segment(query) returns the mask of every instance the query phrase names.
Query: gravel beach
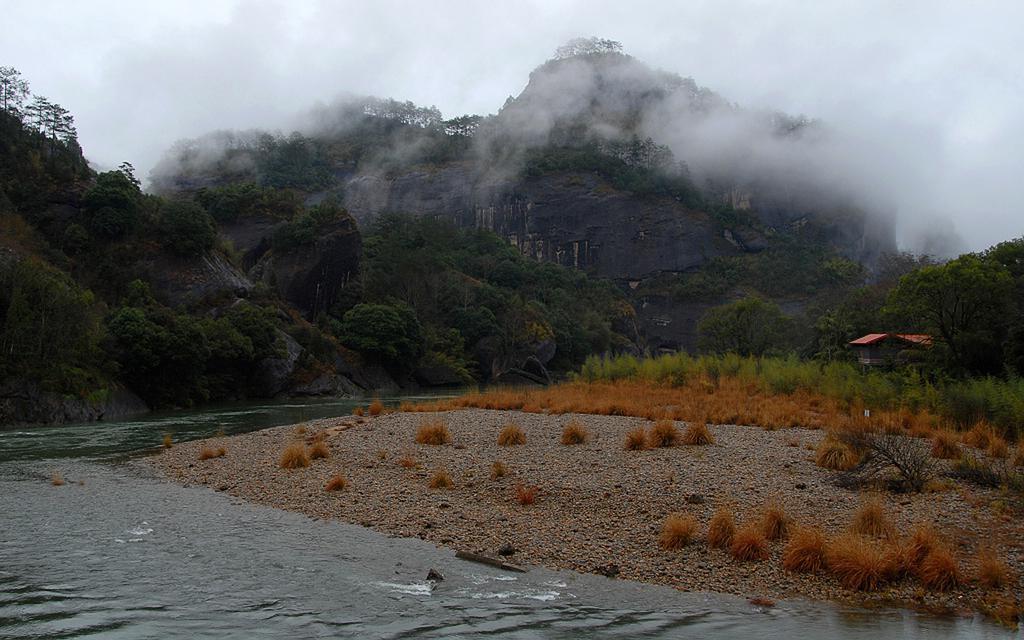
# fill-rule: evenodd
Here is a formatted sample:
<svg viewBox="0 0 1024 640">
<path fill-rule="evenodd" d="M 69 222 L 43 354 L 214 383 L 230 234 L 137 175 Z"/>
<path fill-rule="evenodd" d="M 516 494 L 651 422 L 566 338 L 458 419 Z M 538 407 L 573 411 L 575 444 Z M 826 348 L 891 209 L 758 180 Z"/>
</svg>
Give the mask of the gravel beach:
<svg viewBox="0 0 1024 640">
<path fill-rule="evenodd" d="M 242 435 L 177 444 L 145 460 L 167 477 L 181 483 L 203 485 L 251 501 L 320 518 L 332 518 L 369 527 L 396 536 L 419 537 L 453 549 L 494 554 L 507 543 L 516 550 L 507 560 L 517 564 L 616 574 L 617 578 L 670 585 L 685 591 L 717 592 L 772 599 L 799 597 L 867 603 L 894 603 L 959 612 L 977 608 L 994 594 L 972 583 L 944 593 L 924 590 L 909 578 L 872 593 L 849 592 L 828 576 L 789 573 L 780 566 L 784 541 L 771 543 L 771 558 L 760 562 L 737 562 L 725 551 L 709 549 L 701 537 L 716 507 L 731 506 L 738 526 L 756 519 L 764 506 L 774 499 L 798 523 L 818 525 L 831 535 L 846 531 L 863 496 L 835 485 L 833 472 L 815 466 L 813 449 L 825 432 L 791 428 L 777 431 L 734 425 L 711 426 L 716 444 L 627 451 L 622 447 L 627 431 L 652 424 L 641 418 L 587 415 L 547 415 L 506 411 L 460 410 L 442 414 L 391 413 L 369 418 L 350 416 L 264 430 Z M 998 491 L 947 481 L 941 489 L 919 494 L 880 494 L 887 512 L 899 531 L 908 532 L 915 523 L 931 522 L 958 553 L 964 576 L 973 577 L 978 545 L 992 544 L 1016 574 L 1001 595 L 1019 599 L 1024 568 L 1024 534 L 1020 520 L 1005 513 L 1006 498 Z M 665 516 L 680 511 L 692 513 L 701 525 L 696 540 L 681 550 L 665 551 L 657 543 Z M 279 469 L 280 455 L 289 444 L 310 440 L 322 431 L 331 457 L 312 461 L 307 469 Z M 452 443 L 440 446 L 416 444 L 414 433 L 423 422 L 442 418 L 452 434 Z M 590 435 L 584 445 L 560 444 L 563 426 L 574 418 L 582 422 Z M 497 433 L 511 421 L 521 427 L 527 439 L 522 446 L 498 446 Z M 455 483 L 452 489 L 429 489 L 429 479 L 437 469 L 446 469 Z M 539 487 L 536 504 L 522 506 L 515 500 L 516 485 Z M 343 491 L 324 491 L 324 485 L 337 473 L 349 480 Z M 200 461 L 201 448 L 225 448 L 226 456 Z M 490 469 L 496 460 L 505 464 L 508 475 L 493 480 Z"/>
</svg>

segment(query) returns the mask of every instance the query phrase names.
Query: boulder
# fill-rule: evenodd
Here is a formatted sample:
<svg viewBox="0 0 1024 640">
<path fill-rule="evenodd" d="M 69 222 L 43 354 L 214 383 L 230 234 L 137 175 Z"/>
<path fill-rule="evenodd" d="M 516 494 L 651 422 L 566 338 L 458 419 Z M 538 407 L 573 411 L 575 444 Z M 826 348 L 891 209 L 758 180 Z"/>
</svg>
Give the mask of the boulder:
<svg viewBox="0 0 1024 640">
<path fill-rule="evenodd" d="M 302 349 L 301 345 L 285 332 L 277 330 L 278 337 L 284 343 L 285 349 L 283 357 L 275 358 L 267 358 L 257 363 L 254 378 L 254 391 L 261 397 L 273 397 L 285 390 L 288 386 Z"/>
<path fill-rule="evenodd" d="M 58 424 L 83 422 L 119 420 L 130 416 L 148 412 L 149 408 L 143 400 L 127 389 L 119 388 L 85 398 L 43 391 L 35 383 L 22 380 L 13 380 L 0 385 L 0 424 Z"/>
</svg>

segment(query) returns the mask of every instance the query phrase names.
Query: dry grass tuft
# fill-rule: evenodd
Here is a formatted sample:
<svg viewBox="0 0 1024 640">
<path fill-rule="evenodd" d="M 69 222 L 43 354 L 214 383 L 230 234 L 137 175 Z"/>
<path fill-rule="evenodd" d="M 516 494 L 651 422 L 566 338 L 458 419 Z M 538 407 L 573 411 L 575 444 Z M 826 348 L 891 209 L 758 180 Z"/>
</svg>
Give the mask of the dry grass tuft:
<svg viewBox="0 0 1024 640">
<path fill-rule="evenodd" d="M 353 415 L 360 417 L 362 417 L 365 413 L 363 408 L 361 407 L 355 407 L 353 410 Z"/>
<path fill-rule="evenodd" d="M 709 523 L 707 537 L 708 544 L 710 548 L 724 549 L 730 547 L 735 531 L 735 525 L 733 516 L 730 510 L 726 508 L 719 508 L 714 513 Z"/>
<path fill-rule="evenodd" d="M 762 511 L 759 525 L 761 532 L 767 540 L 773 541 L 788 537 L 791 527 L 791 521 L 786 515 L 782 505 L 772 500 Z"/>
<path fill-rule="evenodd" d="M 223 446 L 216 449 L 204 446 L 200 450 L 198 458 L 200 460 L 207 460 L 222 457 L 226 455 L 226 450 Z"/>
<path fill-rule="evenodd" d="M 168 449 L 172 447 L 173 445 L 172 435 L 169 433 L 165 433 L 162 437 L 162 446 Z"/>
<path fill-rule="evenodd" d="M 1009 457 L 1009 447 L 1006 441 L 997 435 L 990 440 L 986 451 L 988 456 L 993 458 L 1004 459 Z"/>
<path fill-rule="evenodd" d="M 429 487 L 432 489 L 450 489 L 454 487 L 454 483 L 447 470 L 442 468 L 435 471 L 429 482 Z"/>
<path fill-rule="evenodd" d="M 830 433 L 821 441 L 816 450 L 816 461 L 817 466 L 827 469 L 838 471 L 847 471 L 855 467 L 859 462 L 859 457 L 852 448 L 837 439 Z"/>
<path fill-rule="evenodd" d="M 825 560 L 829 571 L 847 589 L 862 591 L 874 591 L 884 584 L 891 574 L 891 565 L 883 552 L 876 546 L 858 535 L 843 535 L 829 541 L 826 546 Z"/>
<path fill-rule="evenodd" d="M 399 458 L 397 462 L 400 466 L 407 469 L 414 468 L 418 466 L 418 464 L 414 457 L 408 454 L 406 454 Z"/>
<path fill-rule="evenodd" d="M 584 425 L 578 419 L 573 419 L 564 428 L 561 438 L 561 444 L 566 445 L 576 445 L 585 443 L 588 437 L 588 433 Z"/>
<path fill-rule="evenodd" d="M 330 450 L 325 441 L 318 439 L 311 446 L 308 451 L 308 454 L 311 460 L 322 459 L 326 459 L 330 457 Z"/>
<path fill-rule="evenodd" d="M 1011 573 L 1009 567 L 1005 561 L 999 557 L 993 548 L 988 545 L 980 549 L 978 553 L 978 582 L 987 589 L 1001 589 L 1011 583 Z"/>
<path fill-rule="evenodd" d="M 716 442 L 708 427 L 704 419 L 689 421 L 683 435 L 682 440 L 684 444 L 693 446 L 702 445 L 710 445 Z"/>
<path fill-rule="evenodd" d="M 307 428 L 305 424 L 300 424 L 294 428 L 293 433 L 299 436 L 305 435 L 307 432 Z"/>
<path fill-rule="evenodd" d="M 660 547 L 667 550 L 675 550 L 683 548 L 694 539 L 698 524 L 694 516 L 688 513 L 673 513 L 667 517 L 663 524 L 659 540 Z"/>
<path fill-rule="evenodd" d="M 992 426 L 983 420 L 974 424 L 971 429 L 962 435 L 962 442 L 968 446 L 983 450 L 988 448 L 992 440 L 998 437 Z"/>
<path fill-rule="evenodd" d="M 516 485 L 515 490 L 515 500 L 521 505 L 531 505 L 535 503 L 540 488 L 536 486 Z"/>
<path fill-rule="evenodd" d="M 416 442 L 420 444 L 433 445 L 443 445 L 451 442 L 451 435 L 446 425 L 443 420 L 426 421 L 418 427 L 416 435 Z"/>
<path fill-rule="evenodd" d="M 647 436 L 647 443 L 650 448 L 669 447 L 674 446 L 679 442 L 680 434 L 673 421 L 668 419 L 664 419 L 656 422 L 650 430 Z"/>
<path fill-rule="evenodd" d="M 379 398 L 375 398 L 367 408 L 367 413 L 371 416 L 377 416 L 381 414 L 384 410 L 384 406 Z"/>
<path fill-rule="evenodd" d="M 310 462 L 305 446 L 301 443 L 296 443 L 287 447 L 283 452 L 279 461 L 279 466 L 284 469 L 291 469 L 304 468 L 309 466 Z"/>
<path fill-rule="evenodd" d="M 734 559 L 744 561 L 765 560 L 769 557 L 768 542 L 759 527 L 748 524 L 733 534 L 730 546 L 730 552 Z"/>
<path fill-rule="evenodd" d="M 870 537 L 890 539 L 895 535 L 895 529 L 886 514 L 882 500 L 876 496 L 872 496 L 863 500 L 854 517 L 851 527 L 852 532 Z"/>
<path fill-rule="evenodd" d="M 932 439 L 931 454 L 934 458 L 955 460 L 960 458 L 961 454 L 960 447 L 955 434 L 949 431 L 943 429 L 935 432 Z"/>
<path fill-rule="evenodd" d="M 942 545 L 937 533 L 931 524 L 919 524 L 914 527 L 906 547 L 907 564 L 908 570 L 916 573 L 926 557 L 936 548 Z"/>
<path fill-rule="evenodd" d="M 921 563 L 917 571 L 917 575 L 922 585 L 928 588 L 940 591 L 945 591 L 956 587 L 962 583 L 962 579 L 957 559 L 951 550 L 943 545 L 937 545 L 930 551 Z"/>
<path fill-rule="evenodd" d="M 497 442 L 499 446 L 503 446 L 526 445 L 526 438 L 525 434 L 519 426 L 511 422 L 503 428 L 499 434 Z"/>
<path fill-rule="evenodd" d="M 51 476 L 51 484 L 54 486 L 62 486 L 66 484 L 66 483 L 61 473 L 55 471 Z"/>
<path fill-rule="evenodd" d="M 1019 603 L 1013 596 L 995 595 L 984 599 L 980 606 L 981 612 L 1005 627 L 1015 631 L 1019 628 L 1019 621 L 1024 614 L 1024 604 Z"/>
<path fill-rule="evenodd" d="M 327 491 L 338 491 L 345 490 L 349 484 L 346 478 L 340 474 L 336 474 L 329 479 L 324 488 Z"/>
<path fill-rule="evenodd" d="M 644 450 L 647 446 L 647 435 L 645 429 L 642 427 L 638 427 L 631 430 L 627 433 L 624 444 L 624 448 L 631 451 Z"/>
<path fill-rule="evenodd" d="M 817 573 L 823 570 L 826 566 L 825 556 L 826 540 L 821 530 L 817 528 L 800 527 L 793 534 L 783 553 L 783 566 L 787 571 L 805 573 Z"/>
<path fill-rule="evenodd" d="M 508 472 L 506 466 L 502 461 L 496 461 L 492 463 L 490 476 L 492 480 L 500 479 L 506 476 Z"/>
</svg>

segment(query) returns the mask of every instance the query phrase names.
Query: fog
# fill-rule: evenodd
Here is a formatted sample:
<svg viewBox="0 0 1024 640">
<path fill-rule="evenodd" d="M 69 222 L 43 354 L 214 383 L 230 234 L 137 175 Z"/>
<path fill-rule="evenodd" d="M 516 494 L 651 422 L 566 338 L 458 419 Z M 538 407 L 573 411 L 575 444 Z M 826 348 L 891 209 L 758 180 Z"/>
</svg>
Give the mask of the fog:
<svg viewBox="0 0 1024 640">
<path fill-rule="evenodd" d="M 570 37 L 596 35 L 621 41 L 626 52 L 656 68 L 690 77 L 750 113 L 778 110 L 818 120 L 831 143 L 815 150 L 809 164 L 894 216 L 903 246 L 917 250 L 938 229 L 961 237 L 962 248 L 977 249 L 1024 233 L 1021 177 L 1024 173 L 1024 48 L 1018 42 L 1024 7 L 1018 3 L 862 2 L 858 3 L 746 2 L 577 2 L 491 3 L 294 2 L 20 2 L 4 3 L 6 30 L 0 44 L 0 64 L 18 67 L 34 89 L 74 112 L 81 144 L 98 169 L 130 160 L 144 177 L 174 141 L 219 129 L 290 128 L 317 103 L 330 103 L 342 94 L 375 95 L 437 106 L 446 116 L 495 113 L 525 86 L 529 73 Z M 722 116 L 697 128 L 676 127 L 671 114 L 651 114 L 648 125 L 680 156 L 697 153 L 704 164 L 738 155 L 754 166 L 779 167 L 795 157 L 792 146 L 749 145 L 748 118 L 738 122 L 724 110 Z"/>
</svg>

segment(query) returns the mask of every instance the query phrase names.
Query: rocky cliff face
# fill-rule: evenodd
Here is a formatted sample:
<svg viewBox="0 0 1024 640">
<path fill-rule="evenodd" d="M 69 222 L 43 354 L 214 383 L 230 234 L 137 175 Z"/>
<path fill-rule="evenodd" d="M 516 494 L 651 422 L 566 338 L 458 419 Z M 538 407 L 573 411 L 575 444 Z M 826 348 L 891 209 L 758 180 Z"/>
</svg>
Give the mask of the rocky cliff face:
<svg viewBox="0 0 1024 640">
<path fill-rule="evenodd" d="M 459 225 L 490 229 L 536 259 L 584 270 L 594 275 L 624 282 L 639 280 L 663 271 L 676 272 L 696 268 L 714 256 L 732 254 L 741 250 L 717 234 L 707 213 L 691 210 L 669 197 L 639 198 L 616 189 L 593 173 L 553 173 L 534 178 L 516 179 L 475 175 L 470 167 L 461 164 L 430 171 L 411 172 L 390 179 L 374 174 L 351 177 L 344 185 L 345 206 L 363 225 L 383 213 L 407 213 L 450 218 Z"/>
</svg>

